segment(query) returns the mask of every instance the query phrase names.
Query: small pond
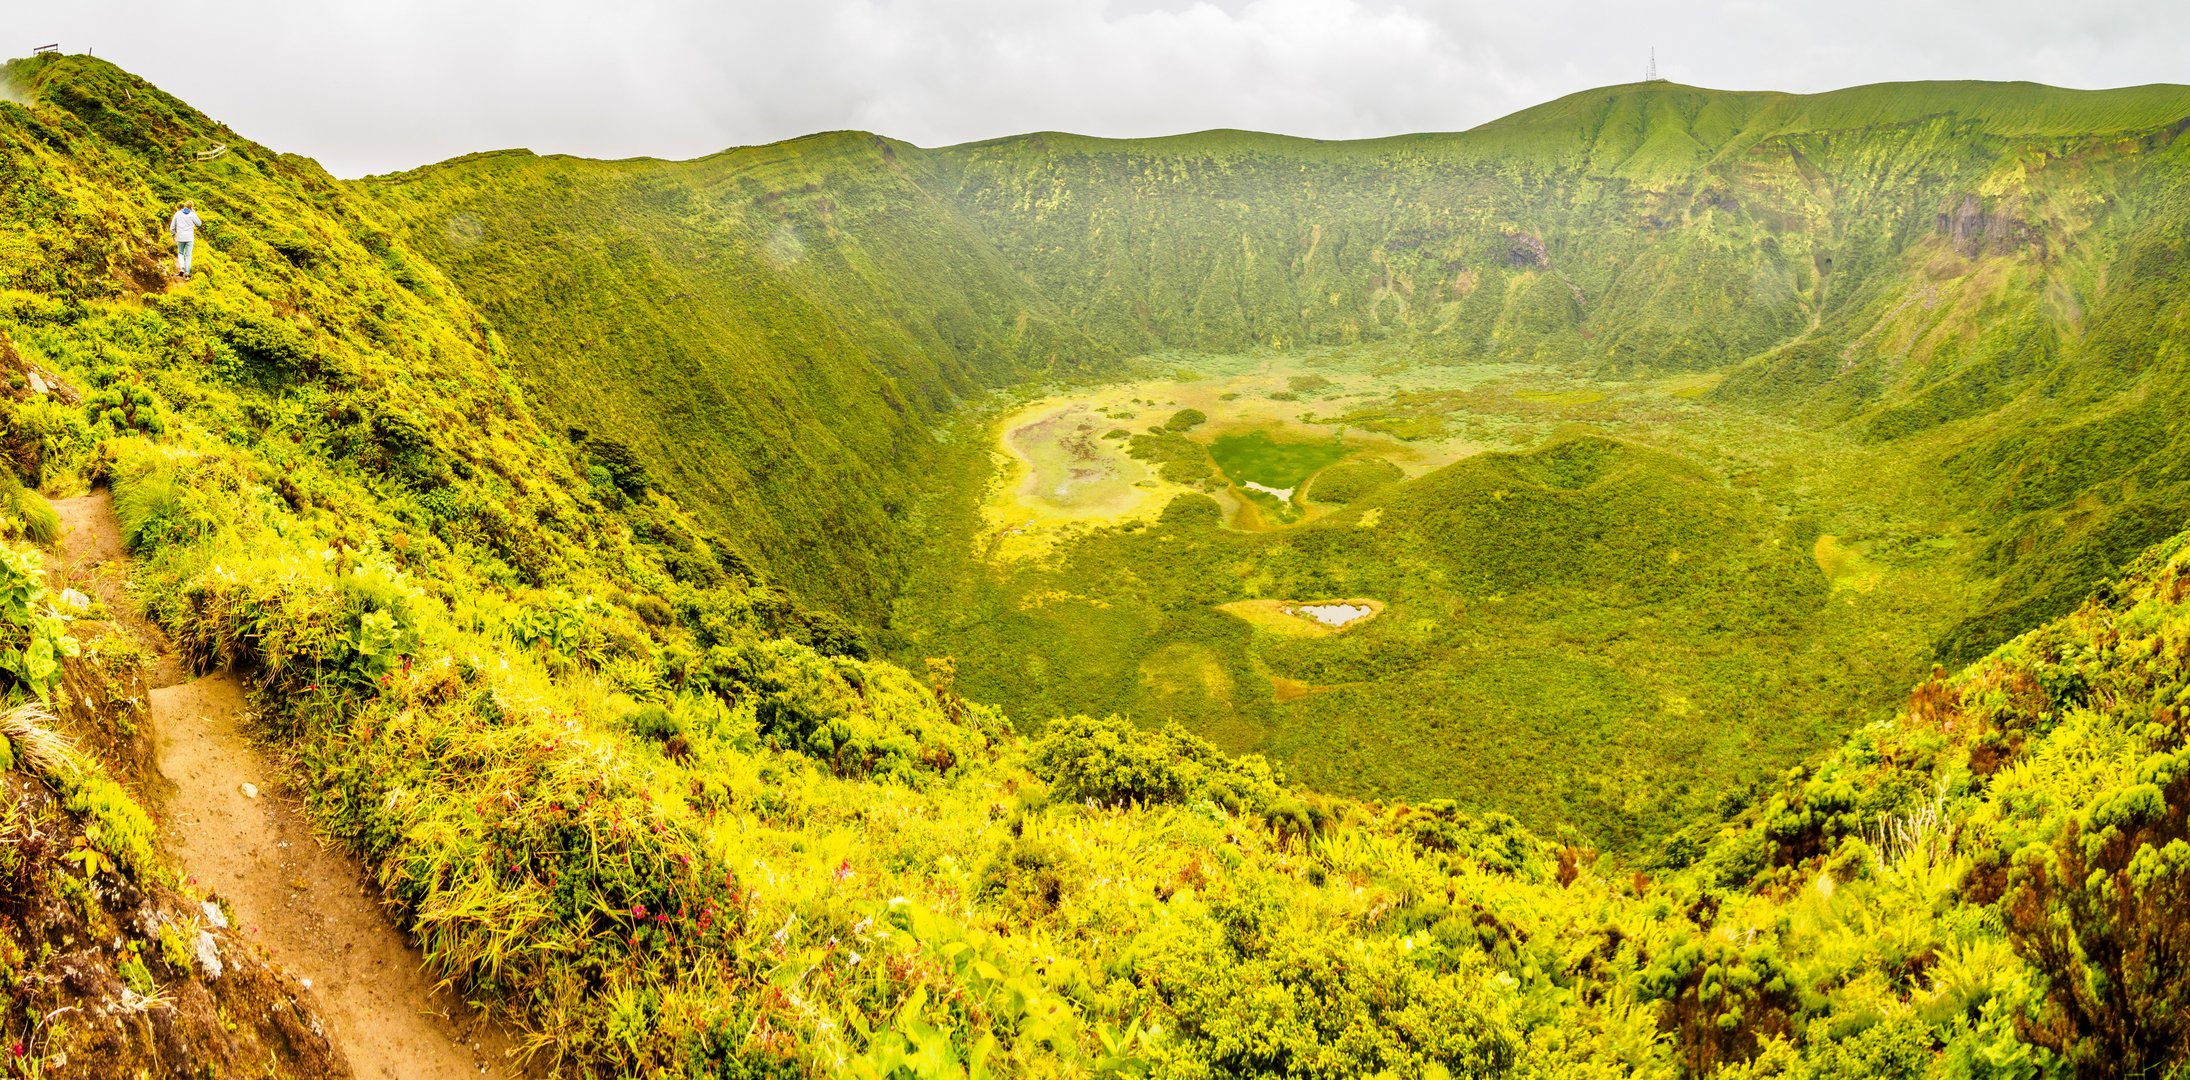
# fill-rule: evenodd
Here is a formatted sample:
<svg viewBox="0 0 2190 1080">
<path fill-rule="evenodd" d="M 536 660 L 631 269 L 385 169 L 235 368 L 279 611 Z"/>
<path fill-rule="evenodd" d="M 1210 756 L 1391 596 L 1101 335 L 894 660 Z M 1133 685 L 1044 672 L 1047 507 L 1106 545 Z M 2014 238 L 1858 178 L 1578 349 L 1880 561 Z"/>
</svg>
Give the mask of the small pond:
<svg viewBox="0 0 2190 1080">
<path fill-rule="evenodd" d="M 1333 627 L 1342 627 L 1374 613 L 1373 609 L 1366 605 L 1338 603 L 1293 606 L 1287 609 L 1292 614 L 1312 619 L 1325 625 Z"/>
</svg>

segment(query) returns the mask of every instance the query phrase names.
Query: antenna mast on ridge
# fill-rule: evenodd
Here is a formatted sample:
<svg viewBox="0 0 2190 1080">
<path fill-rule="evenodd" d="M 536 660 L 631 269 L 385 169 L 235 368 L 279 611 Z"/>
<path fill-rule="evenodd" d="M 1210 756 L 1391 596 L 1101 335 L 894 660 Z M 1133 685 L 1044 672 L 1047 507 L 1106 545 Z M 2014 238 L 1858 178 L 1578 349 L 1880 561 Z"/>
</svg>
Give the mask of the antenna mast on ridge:
<svg viewBox="0 0 2190 1080">
<path fill-rule="evenodd" d="M 1654 45 L 1650 50 L 1650 54 L 1645 81 L 1650 82 L 1658 81 L 1659 79 L 1655 62 Z"/>
</svg>

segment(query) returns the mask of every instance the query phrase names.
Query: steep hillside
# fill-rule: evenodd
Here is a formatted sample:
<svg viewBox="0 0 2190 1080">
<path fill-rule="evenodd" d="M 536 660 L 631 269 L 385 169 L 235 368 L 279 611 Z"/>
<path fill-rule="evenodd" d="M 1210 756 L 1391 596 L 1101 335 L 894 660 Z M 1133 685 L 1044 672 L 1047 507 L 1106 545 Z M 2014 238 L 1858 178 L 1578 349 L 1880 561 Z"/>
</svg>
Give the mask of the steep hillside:
<svg viewBox="0 0 2190 1080">
<path fill-rule="evenodd" d="M 590 162 L 513 152 L 474 157 L 366 185 L 417 247 L 462 279 L 467 296 L 506 337 L 527 393 L 560 424 L 618 441 L 748 560 L 865 621 L 878 620 L 900 575 L 907 518 L 937 452 L 932 429 L 957 405 L 1001 385 L 1103 372 L 1111 353 L 1073 329 L 964 222 L 925 190 L 901 156 L 912 148 L 849 132 L 722 154 L 692 162 Z"/>
</svg>

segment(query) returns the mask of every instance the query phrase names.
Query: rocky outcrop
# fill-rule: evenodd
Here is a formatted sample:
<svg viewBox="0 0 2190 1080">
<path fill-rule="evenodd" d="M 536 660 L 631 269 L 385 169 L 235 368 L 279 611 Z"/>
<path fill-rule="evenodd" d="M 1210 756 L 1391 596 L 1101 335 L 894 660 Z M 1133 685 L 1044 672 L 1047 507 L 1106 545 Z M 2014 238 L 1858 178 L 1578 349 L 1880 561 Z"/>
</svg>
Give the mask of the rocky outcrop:
<svg viewBox="0 0 2190 1080">
<path fill-rule="evenodd" d="M 1995 205 L 1975 194 L 1967 194 L 1937 215 L 1936 230 L 1956 252 L 1967 258 L 1975 258 L 1981 255 L 2009 255 L 2028 250 L 2043 259 L 2047 251 L 2044 235 L 2016 212 L 2013 205 Z"/>
<path fill-rule="evenodd" d="M 1540 237 L 1526 232 L 1509 231 L 1504 234 L 1508 244 L 1505 260 L 1508 266 L 1515 269 L 1543 269 L 1549 267 L 1550 261 L 1545 243 Z"/>
</svg>

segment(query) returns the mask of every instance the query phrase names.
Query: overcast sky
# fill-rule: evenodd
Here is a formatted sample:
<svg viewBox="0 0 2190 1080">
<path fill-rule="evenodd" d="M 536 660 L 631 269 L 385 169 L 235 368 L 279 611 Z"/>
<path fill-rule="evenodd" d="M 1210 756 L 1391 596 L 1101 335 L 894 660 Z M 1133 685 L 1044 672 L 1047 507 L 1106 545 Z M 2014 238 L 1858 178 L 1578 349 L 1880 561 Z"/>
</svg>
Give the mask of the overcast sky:
<svg viewBox="0 0 2190 1080">
<path fill-rule="evenodd" d="M 2190 0 L 1645 0 L 1589 3 L 1556 0 L 606 0 L 0 0 L 0 55 L 21 55 L 48 41 L 119 62 L 267 146 L 313 156 L 342 177 L 406 168 L 471 151 L 512 147 L 600 156 L 685 157 L 822 130 L 859 127 L 930 146 L 1045 129 L 1124 137 L 1236 126 L 1330 139 L 1465 128 L 1576 89 L 1640 79 L 1653 44 L 1662 76 L 1704 86 L 1809 91 L 1883 80 L 1930 78 L 2028 79 L 2083 88 L 2190 79 Z"/>
</svg>

